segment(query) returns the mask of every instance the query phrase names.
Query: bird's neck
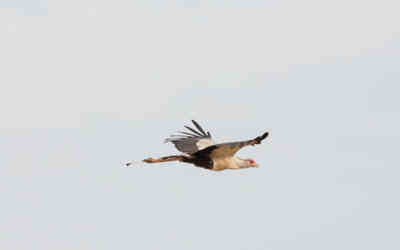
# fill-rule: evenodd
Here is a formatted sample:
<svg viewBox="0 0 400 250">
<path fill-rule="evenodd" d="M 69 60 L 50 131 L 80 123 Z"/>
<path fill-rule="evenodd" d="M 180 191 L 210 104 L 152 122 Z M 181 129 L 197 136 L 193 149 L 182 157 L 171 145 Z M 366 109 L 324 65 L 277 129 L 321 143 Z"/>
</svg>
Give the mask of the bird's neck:
<svg viewBox="0 0 400 250">
<path fill-rule="evenodd" d="M 237 164 L 239 168 L 249 168 L 250 166 L 247 161 L 244 160 L 237 157 L 235 157 L 234 160 L 236 164 Z"/>
</svg>

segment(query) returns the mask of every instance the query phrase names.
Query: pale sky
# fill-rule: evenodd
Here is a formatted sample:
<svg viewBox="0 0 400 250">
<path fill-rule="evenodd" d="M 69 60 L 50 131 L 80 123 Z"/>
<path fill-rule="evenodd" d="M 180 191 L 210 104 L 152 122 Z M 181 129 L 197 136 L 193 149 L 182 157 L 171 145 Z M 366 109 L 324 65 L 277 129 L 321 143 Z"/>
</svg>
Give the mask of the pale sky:
<svg viewBox="0 0 400 250">
<path fill-rule="evenodd" d="M 400 118 L 400 21 L 398 1 L 318 1 L 314 0 L 248 1 L 53 1 L 1 0 L 0 5 L 0 80 L 2 88 L 0 95 L 0 186 L 1 190 L 0 245 L 6 250 L 101 249 L 179 250 L 188 249 L 244 250 L 399 249 L 398 226 L 400 222 L 399 178 Z M 126 161 L 176 154 L 173 145 L 163 143 L 163 139 L 189 123 L 194 118 L 220 142 L 250 139 L 268 130 L 271 136 L 261 145 L 241 150 L 238 156 L 255 158 L 261 168 L 236 171 L 213 172 L 179 163 L 122 167 Z"/>
</svg>

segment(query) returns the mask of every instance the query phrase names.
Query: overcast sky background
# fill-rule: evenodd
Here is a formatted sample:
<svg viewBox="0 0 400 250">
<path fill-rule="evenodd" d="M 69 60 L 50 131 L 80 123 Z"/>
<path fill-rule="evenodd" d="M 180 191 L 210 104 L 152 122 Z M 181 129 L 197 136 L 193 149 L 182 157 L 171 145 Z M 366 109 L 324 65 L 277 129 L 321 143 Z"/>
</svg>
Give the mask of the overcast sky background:
<svg viewBox="0 0 400 250">
<path fill-rule="evenodd" d="M 245 1 L 81 1 L 47 1 L 1 0 L 0 5 L 0 115 L 0 189 L 0 246 L 7 250 L 104 249 L 178 250 L 183 249 L 272 250 L 301 249 L 400 249 L 398 226 L 400 222 L 399 179 L 400 115 L 400 5 L 398 1 L 317 0 Z M 125 161 L 175 154 L 176 150 L 162 140 L 188 123 L 195 118 L 221 142 L 253 138 L 266 131 L 271 135 L 261 146 L 242 149 L 237 155 L 255 159 L 262 167 L 237 171 L 214 172 L 177 163 L 122 168 Z"/>
</svg>

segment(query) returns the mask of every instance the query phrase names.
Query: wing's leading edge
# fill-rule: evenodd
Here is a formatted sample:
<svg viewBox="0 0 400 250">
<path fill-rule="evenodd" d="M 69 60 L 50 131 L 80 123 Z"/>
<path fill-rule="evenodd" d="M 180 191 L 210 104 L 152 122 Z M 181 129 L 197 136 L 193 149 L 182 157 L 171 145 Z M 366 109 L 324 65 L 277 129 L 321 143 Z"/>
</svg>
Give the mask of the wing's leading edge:
<svg viewBox="0 0 400 250">
<path fill-rule="evenodd" d="M 202 155 L 206 154 L 211 156 L 212 158 L 216 158 L 233 157 L 236 153 L 238 151 L 243 148 L 243 147 L 252 145 L 261 144 L 261 142 L 270 134 L 267 132 L 262 135 L 255 138 L 255 139 L 244 141 L 225 143 L 218 144 L 212 145 L 200 151 L 196 152 L 196 154 Z"/>
</svg>

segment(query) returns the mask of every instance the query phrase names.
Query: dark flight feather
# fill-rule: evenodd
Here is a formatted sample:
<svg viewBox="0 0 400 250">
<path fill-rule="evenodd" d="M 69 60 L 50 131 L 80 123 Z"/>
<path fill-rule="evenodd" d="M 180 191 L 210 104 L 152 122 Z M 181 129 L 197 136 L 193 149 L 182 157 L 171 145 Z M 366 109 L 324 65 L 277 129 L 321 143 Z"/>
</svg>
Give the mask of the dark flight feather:
<svg viewBox="0 0 400 250">
<path fill-rule="evenodd" d="M 199 136 L 203 136 L 203 135 L 199 133 L 199 132 L 188 126 L 183 126 L 193 132 Z"/>
<path fill-rule="evenodd" d="M 189 133 L 181 131 L 178 132 L 180 133 L 187 136 L 191 137 L 195 137 L 198 136 L 190 133 Z"/>
<path fill-rule="evenodd" d="M 207 136 L 207 135 L 200 125 L 194 120 L 192 120 L 192 122 L 201 133 L 205 136 Z"/>
<path fill-rule="evenodd" d="M 259 144 L 269 135 L 268 131 L 261 136 L 256 137 L 255 139 L 244 141 L 233 142 L 223 143 L 212 145 L 201 150 L 195 153 L 195 155 L 208 155 L 212 157 L 226 157 L 230 156 L 233 157 L 236 153 L 238 151 L 242 148 L 246 146 Z"/>
<path fill-rule="evenodd" d="M 183 153 L 192 154 L 208 146 L 216 144 L 212 141 L 210 132 L 206 133 L 204 131 L 198 123 L 194 121 L 193 123 L 199 131 L 195 129 L 188 126 L 183 126 L 191 132 L 178 131 L 179 135 L 172 135 L 164 141 L 166 142 L 172 142 L 177 149 Z"/>
</svg>

